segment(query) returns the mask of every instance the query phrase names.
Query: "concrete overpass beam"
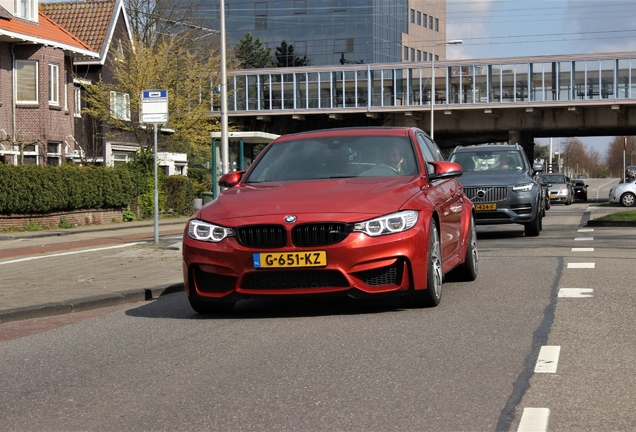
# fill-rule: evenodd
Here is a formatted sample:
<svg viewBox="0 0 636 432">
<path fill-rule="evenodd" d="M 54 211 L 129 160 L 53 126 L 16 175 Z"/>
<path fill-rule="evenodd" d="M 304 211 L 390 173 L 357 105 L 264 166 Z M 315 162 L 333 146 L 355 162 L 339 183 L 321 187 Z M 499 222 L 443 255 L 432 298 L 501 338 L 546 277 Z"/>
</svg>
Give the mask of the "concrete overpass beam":
<svg viewBox="0 0 636 432">
<path fill-rule="evenodd" d="M 514 130 L 509 132 L 509 144 L 520 144 L 524 150 L 531 164 L 534 160 L 534 138 L 529 131 L 522 131 Z"/>
</svg>

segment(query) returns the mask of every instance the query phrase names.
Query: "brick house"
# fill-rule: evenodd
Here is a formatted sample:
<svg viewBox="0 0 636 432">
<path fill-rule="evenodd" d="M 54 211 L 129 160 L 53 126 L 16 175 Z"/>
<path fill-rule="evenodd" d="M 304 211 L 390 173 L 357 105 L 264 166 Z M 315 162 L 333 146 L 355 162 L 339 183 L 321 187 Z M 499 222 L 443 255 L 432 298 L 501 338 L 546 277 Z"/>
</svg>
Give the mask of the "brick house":
<svg viewBox="0 0 636 432">
<path fill-rule="evenodd" d="M 104 83 L 113 83 L 114 79 L 111 64 L 121 50 L 122 44 L 131 37 L 130 27 L 123 0 L 86 0 L 80 1 L 41 3 L 39 8 L 56 22 L 83 41 L 94 51 L 100 53 L 97 58 L 87 56 L 74 59 L 75 84 L 74 89 L 76 105 L 74 110 L 76 138 L 86 150 L 87 161 L 97 164 L 111 166 L 131 160 L 133 154 L 139 150 L 139 145 L 125 132 L 111 128 L 106 121 L 100 121 L 81 113 L 84 98 L 81 85 L 97 82 L 101 78 Z M 111 114 L 126 120 L 130 118 L 130 94 L 111 92 Z"/>
<path fill-rule="evenodd" d="M 0 163 L 19 164 L 58 165 L 70 160 L 80 159 L 82 150 L 76 141 L 73 112 L 74 100 L 72 64 L 74 58 L 95 58 L 99 55 L 86 44 L 39 11 L 37 0 L 0 0 Z"/>
</svg>

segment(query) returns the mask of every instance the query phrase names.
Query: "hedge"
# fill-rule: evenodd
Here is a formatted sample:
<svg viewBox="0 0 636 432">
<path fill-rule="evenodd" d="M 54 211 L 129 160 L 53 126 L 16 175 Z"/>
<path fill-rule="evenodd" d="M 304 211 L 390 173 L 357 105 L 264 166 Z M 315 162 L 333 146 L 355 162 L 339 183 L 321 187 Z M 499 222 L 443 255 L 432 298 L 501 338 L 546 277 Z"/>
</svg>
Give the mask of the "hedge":
<svg viewBox="0 0 636 432">
<path fill-rule="evenodd" d="M 134 183 L 128 170 L 102 167 L 80 167 L 72 165 L 52 166 L 16 165 L 0 165 L 0 214 L 43 213 L 71 210 L 126 207 L 131 203 L 138 189 Z"/>
</svg>

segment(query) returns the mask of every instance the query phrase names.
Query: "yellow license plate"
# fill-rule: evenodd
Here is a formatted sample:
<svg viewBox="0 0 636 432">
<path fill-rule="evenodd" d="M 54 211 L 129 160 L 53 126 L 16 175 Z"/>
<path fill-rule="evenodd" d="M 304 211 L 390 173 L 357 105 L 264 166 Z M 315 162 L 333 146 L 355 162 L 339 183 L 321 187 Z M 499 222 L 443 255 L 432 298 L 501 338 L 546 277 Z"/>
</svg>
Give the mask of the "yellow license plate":
<svg viewBox="0 0 636 432">
<path fill-rule="evenodd" d="M 308 251 L 306 252 L 295 252 L 275 253 L 271 252 L 259 253 L 254 253 L 253 256 L 254 268 L 282 268 L 305 267 L 323 267 L 327 265 L 327 258 L 326 251 Z"/>
<path fill-rule="evenodd" d="M 491 210 L 495 210 L 497 209 L 497 205 L 493 203 L 491 204 L 475 204 L 475 209 L 476 211 Z"/>
<path fill-rule="evenodd" d="M 556 195 L 550 195 L 550 197 L 548 198 L 552 199 L 556 199 Z"/>
</svg>

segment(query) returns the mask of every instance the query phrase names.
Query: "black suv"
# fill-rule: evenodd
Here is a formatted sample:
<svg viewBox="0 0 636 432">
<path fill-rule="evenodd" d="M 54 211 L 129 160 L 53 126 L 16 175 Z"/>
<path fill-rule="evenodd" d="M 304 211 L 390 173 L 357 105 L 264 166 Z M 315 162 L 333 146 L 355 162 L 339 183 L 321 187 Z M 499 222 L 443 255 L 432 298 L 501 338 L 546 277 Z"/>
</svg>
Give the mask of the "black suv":
<svg viewBox="0 0 636 432">
<path fill-rule="evenodd" d="M 475 223 L 481 225 L 517 223 L 524 225 L 526 236 L 538 236 L 542 228 L 542 219 L 545 212 L 545 200 L 543 196 L 543 188 L 536 175 L 544 170 L 544 165 L 540 163 L 530 164 L 521 145 L 479 145 L 455 148 L 449 156 L 448 160 L 462 166 L 463 174 L 459 179 L 463 186 L 465 195 L 475 204 Z"/>
</svg>

